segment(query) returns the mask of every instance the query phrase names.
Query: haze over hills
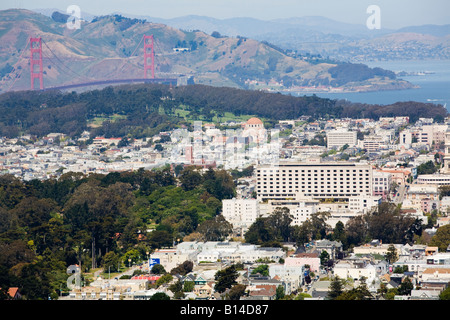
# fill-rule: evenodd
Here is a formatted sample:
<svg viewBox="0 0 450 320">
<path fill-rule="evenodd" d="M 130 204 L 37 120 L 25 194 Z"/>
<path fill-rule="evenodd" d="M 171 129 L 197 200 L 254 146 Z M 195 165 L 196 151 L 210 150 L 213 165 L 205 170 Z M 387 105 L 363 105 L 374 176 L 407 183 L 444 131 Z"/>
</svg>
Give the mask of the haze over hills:
<svg viewBox="0 0 450 320">
<path fill-rule="evenodd" d="M 156 64 L 156 72 L 159 77 L 166 75 L 194 75 L 196 83 L 220 86 L 228 86 L 249 88 L 250 83 L 257 83 L 257 88 L 266 88 L 274 83 L 276 90 L 293 86 L 327 86 L 344 90 L 353 90 L 358 91 L 412 88 L 410 83 L 397 79 L 393 73 L 382 69 L 371 69 L 362 65 L 342 64 L 336 61 L 297 55 L 270 44 L 246 37 L 234 37 L 224 36 L 217 32 L 211 35 L 201 30 L 182 30 L 157 22 L 149 22 L 145 20 L 114 15 L 98 17 L 82 22 L 80 30 L 71 30 L 66 27 L 64 17 L 50 17 L 28 10 L 11 9 L 0 12 L 0 37 L 5 49 L 0 52 L 0 71 L 3 78 L 3 91 L 12 80 L 16 81 L 15 88 L 29 88 L 29 77 L 24 72 L 20 79 L 10 79 L 18 75 L 13 72 L 12 67 L 27 69 L 28 53 L 19 58 L 30 36 L 40 37 L 44 39 L 44 75 L 46 87 L 98 79 L 137 78 L 143 77 L 143 45 L 141 41 L 144 34 L 153 34 L 155 38 Z M 176 52 L 173 48 L 185 48 L 188 52 Z M 235 22 L 234 26 L 239 28 L 239 23 Z"/>
<path fill-rule="evenodd" d="M 228 36 L 245 36 L 261 41 L 267 41 L 284 49 L 295 50 L 304 54 L 319 54 L 324 57 L 351 62 L 361 62 L 375 60 L 416 59 L 450 59 L 450 24 L 437 25 L 410 26 L 395 30 L 382 27 L 381 29 L 369 30 L 364 23 L 358 24 L 345 23 L 319 16 L 294 17 L 287 19 L 278 19 L 267 21 L 251 18 L 241 18 L 219 19 L 209 17 L 189 15 L 170 19 L 142 16 L 138 18 L 161 23 L 184 30 L 193 30 L 197 29 L 209 33 L 216 31 Z M 137 16 L 123 14 L 123 15 L 133 17 Z M 384 41 L 388 45 L 382 45 Z"/>
</svg>

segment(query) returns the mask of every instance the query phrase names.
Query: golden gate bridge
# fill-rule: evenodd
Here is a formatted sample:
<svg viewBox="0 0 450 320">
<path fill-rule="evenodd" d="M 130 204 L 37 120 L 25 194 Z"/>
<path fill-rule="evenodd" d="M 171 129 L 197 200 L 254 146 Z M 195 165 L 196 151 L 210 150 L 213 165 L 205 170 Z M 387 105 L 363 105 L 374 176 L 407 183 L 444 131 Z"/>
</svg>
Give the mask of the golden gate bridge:
<svg viewBox="0 0 450 320">
<path fill-rule="evenodd" d="M 48 90 L 62 90 L 80 87 L 125 83 L 160 83 L 173 85 L 177 85 L 177 79 L 168 77 L 158 78 L 155 77 L 155 44 L 153 35 L 143 35 L 139 43 L 133 52 L 127 58 L 131 58 L 144 41 L 144 52 L 143 56 L 144 62 L 143 73 L 143 77 L 123 79 L 89 79 L 70 68 L 57 56 L 45 42 L 42 37 L 30 37 L 25 47 L 21 52 L 18 60 L 12 68 L 11 75 L 11 82 L 5 92 L 12 90 L 18 79 L 20 79 L 23 72 L 27 68 L 19 66 L 23 61 L 22 57 L 29 47 L 29 51 L 30 89 L 43 91 Z M 43 48 L 44 46 L 53 56 L 59 63 L 58 65 L 75 75 L 80 79 L 86 80 L 76 83 L 64 84 L 56 86 L 44 87 Z M 38 87 L 35 85 L 38 81 Z M 46 57 L 50 60 L 53 58 Z"/>
</svg>

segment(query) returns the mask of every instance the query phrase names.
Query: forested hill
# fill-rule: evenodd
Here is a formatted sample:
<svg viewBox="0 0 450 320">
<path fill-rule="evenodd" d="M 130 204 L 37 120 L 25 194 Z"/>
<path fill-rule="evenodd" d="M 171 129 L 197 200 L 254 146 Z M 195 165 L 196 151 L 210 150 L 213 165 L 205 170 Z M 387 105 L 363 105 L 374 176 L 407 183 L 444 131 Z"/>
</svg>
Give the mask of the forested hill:
<svg viewBox="0 0 450 320">
<path fill-rule="evenodd" d="M 218 88 L 198 85 L 192 86 L 178 87 L 173 96 L 190 104 L 195 104 L 201 107 L 210 107 L 239 114 L 251 114 L 276 120 L 293 119 L 306 115 L 316 118 L 341 118 L 345 117 L 352 118 L 368 118 L 375 119 L 388 116 L 409 116 L 411 121 L 415 122 L 421 117 L 439 118 L 447 116 L 448 112 L 442 105 L 416 102 L 399 102 L 389 105 L 384 105 L 353 103 L 348 101 L 322 98 L 315 96 L 305 96 L 297 97 L 275 93 L 227 88 Z"/>
<path fill-rule="evenodd" d="M 80 93 L 65 93 L 53 91 L 29 91 L 11 92 L 0 95 L 0 136 L 15 137 L 24 134 L 31 134 L 40 137 L 52 132 L 60 132 L 74 137 L 88 129 L 95 134 L 115 137 L 130 135 L 136 138 L 153 135 L 160 131 L 172 129 L 186 122 L 186 115 L 199 120 L 211 121 L 215 117 L 222 117 L 226 114 L 257 116 L 269 120 L 296 119 L 302 116 L 310 116 L 314 118 L 368 118 L 377 119 L 384 116 L 409 116 L 412 123 L 422 117 L 441 119 L 447 116 L 447 110 L 441 105 L 412 102 L 400 102 L 390 105 L 370 105 L 338 100 L 323 99 L 316 96 L 295 97 L 281 94 L 224 87 L 215 87 L 203 85 L 194 85 L 171 87 L 166 85 L 150 84 L 134 84 L 107 88 Z M 97 118 L 110 119 L 115 116 L 114 121 L 104 121 L 93 128 L 87 125 Z"/>
</svg>

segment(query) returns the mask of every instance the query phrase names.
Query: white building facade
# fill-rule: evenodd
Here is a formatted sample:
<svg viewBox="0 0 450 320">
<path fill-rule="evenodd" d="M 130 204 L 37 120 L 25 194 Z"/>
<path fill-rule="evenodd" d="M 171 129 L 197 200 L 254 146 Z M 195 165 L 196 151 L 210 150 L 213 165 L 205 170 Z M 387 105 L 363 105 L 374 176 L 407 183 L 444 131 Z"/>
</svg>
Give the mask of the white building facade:
<svg viewBox="0 0 450 320">
<path fill-rule="evenodd" d="M 244 234 L 248 229 L 256 220 L 260 216 L 260 212 L 259 201 L 255 199 L 238 199 L 235 198 L 231 199 L 226 199 L 222 200 L 222 214 L 226 221 L 232 224 L 234 229 L 241 230 Z"/>
<path fill-rule="evenodd" d="M 374 170 L 373 175 L 373 195 L 376 196 L 380 196 L 385 200 L 386 200 L 389 194 L 392 183 L 393 182 L 391 173 Z"/>
<path fill-rule="evenodd" d="M 257 184 L 256 189 L 258 200 L 263 201 L 273 199 L 281 199 L 310 198 L 322 200 L 333 198 L 340 200 L 347 200 L 351 197 L 366 195 L 373 195 L 373 170 L 371 165 L 358 163 L 335 162 L 327 163 L 310 161 L 299 163 L 284 163 L 280 162 L 279 165 L 269 166 L 258 166 L 255 171 Z"/>
<path fill-rule="evenodd" d="M 340 129 L 336 130 L 334 130 L 327 133 L 327 145 L 328 149 L 335 148 L 339 149 L 345 145 L 347 145 L 350 147 L 356 146 L 357 142 L 357 132 L 355 131 L 351 131 Z"/>
</svg>

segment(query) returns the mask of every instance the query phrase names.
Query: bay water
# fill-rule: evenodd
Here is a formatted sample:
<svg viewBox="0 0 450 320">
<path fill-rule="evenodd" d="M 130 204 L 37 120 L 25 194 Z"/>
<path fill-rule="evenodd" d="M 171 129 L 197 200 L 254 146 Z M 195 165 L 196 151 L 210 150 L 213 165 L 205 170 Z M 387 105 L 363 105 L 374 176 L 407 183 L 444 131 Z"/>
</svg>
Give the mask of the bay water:
<svg viewBox="0 0 450 320">
<path fill-rule="evenodd" d="M 346 99 L 352 102 L 385 105 L 391 104 L 396 102 L 413 101 L 428 103 L 440 104 L 446 106 L 447 110 L 450 110 L 450 60 L 409 60 L 405 61 L 389 61 L 363 62 L 371 68 L 378 67 L 396 72 L 403 71 L 409 74 L 414 73 L 422 73 L 419 75 L 413 75 L 397 76 L 397 78 L 402 79 L 419 86 L 417 89 L 397 90 L 393 90 L 372 92 L 344 93 L 305 93 L 301 92 L 291 95 L 296 95 L 301 96 L 314 94 L 319 97 L 333 99 Z"/>
</svg>

